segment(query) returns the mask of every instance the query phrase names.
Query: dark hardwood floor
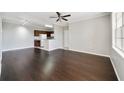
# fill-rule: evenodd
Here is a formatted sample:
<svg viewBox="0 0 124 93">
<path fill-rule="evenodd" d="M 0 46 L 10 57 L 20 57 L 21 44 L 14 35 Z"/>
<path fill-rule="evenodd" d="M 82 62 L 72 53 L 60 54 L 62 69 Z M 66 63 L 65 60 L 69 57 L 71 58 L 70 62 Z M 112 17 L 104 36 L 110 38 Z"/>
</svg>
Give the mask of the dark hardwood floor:
<svg viewBox="0 0 124 93">
<path fill-rule="evenodd" d="M 117 79 L 111 63 L 109 58 L 105 57 L 98 56 L 84 53 L 72 52 L 74 51 L 61 50 L 61 49 L 50 52 L 50 53 L 46 51 L 38 49 L 32 48 L 28 48 L 30 49 L 25 49 L 12 51 L 4 52 L 3 54 L 2 67 L 1 80 L 6 81 L 16 81 L 14 80 L 21 81 L 59 81 L 65 81 L 69 80 L 70 81 L 75 80 L 80 81 L 78 80 L 84 81 L 82 80 L 89 81 L 116 81 Z"/>
</svg>

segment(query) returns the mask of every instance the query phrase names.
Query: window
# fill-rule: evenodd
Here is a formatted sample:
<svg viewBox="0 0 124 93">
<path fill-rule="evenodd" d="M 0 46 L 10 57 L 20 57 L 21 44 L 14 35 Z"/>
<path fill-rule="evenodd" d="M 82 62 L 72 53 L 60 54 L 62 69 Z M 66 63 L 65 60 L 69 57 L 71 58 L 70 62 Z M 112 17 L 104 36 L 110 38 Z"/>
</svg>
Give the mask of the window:
<svg viewBox="0 0 124 93">
<path fill-rule="evenodd" d="M 120 50 L 120 51 L 124 53 L 124 13 L 120 12 L 118 13 L 113 13 L 113 20 L 114 22 L 113 27 L 114 25 L 113 29 L 114 33 L 113 31 L 113 43 L 114 47 L 115 47 Z"/>
</svg>

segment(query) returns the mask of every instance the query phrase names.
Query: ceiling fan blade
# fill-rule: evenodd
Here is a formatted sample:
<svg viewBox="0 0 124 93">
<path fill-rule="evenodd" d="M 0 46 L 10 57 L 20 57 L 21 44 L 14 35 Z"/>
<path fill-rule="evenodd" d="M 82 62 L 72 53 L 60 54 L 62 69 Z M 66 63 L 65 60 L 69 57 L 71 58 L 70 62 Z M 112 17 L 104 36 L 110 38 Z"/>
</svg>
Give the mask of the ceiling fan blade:
<svg viewBox="0 0 124 93">
<path fill-rule="evenodd" d="M 60 13 L 58 12 L 56 12 L 58 16 L 59 17 L 60 17 Z"/>
<path fill-rule="evenodd" d="M 68 14 L 70 15 L 65 15 L 61 17 L 70 17 L 72 15 Z"/>
<path fill-rule="evenodd" d="M 48 17 L 51 18 L 57 18 L 59 17 L 50 16 L 52 17 Z"/>
<path fill-rule="evenodd" d="M 58 22 L 60 19 L 59 18 L 55 21 Z"/>
<path fill-rule="evenodd" d="M 62 18 L 63 20 L 68 21 L 68 20 L 63 17 Z"/>
</svg>

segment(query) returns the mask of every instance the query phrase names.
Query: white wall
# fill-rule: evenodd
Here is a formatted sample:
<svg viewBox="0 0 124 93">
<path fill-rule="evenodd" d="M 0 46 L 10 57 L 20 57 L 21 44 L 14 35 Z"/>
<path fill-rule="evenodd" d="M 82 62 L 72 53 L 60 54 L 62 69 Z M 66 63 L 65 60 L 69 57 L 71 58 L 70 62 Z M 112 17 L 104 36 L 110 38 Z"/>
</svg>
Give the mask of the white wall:
<svg viewBox="0 0 124 93">
<path fill-rule="evenodd" d="M 34 38 L 33 33 L 34 35 L 34 29 L 32 27 L 20 25 L 19 24 L 15 24 L 4 22 L 3 23 L 3 31 L 2 35 L 3 35 L 2 39 L 3 43 L 2 41 L 3 47 L 2 45 L 3 50 L 16 49 L 28 47 L 33 47 L 34 45 Z"/>
<path fill-rule="evenodd" d="M 63 48 L 67 50 L 69 49 L 69 26 L 65 26 L 67 27 L 64 27 L 63 32 L 63 40 L 64 44 L 63 42 Z"/>
<path fill-rule="evenodd" d="M 106 15 L 106 16 L 96 18 L 87 20 L 74 23 L 70 24 L 69 27 L 69 47 L 71 50 L 75 50 L 77 51 L 91 53 L 95 54 L 99 54 L 108 56 L 110 55 L 111 41 L 111 26 L 110 15 Z"/>
</svg>

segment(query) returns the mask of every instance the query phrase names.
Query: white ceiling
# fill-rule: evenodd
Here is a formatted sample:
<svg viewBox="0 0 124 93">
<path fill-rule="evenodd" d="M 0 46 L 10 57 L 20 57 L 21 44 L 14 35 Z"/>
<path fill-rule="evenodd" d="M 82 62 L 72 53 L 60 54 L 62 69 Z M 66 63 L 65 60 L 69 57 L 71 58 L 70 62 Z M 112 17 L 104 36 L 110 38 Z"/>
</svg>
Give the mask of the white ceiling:
<svg viewBox="0 0 124 93">
<path fill-rule="evenodd" d="M 41 26 L 41 27 L 45 25 L 46 24 L 50 25 L 54 24 L 65 25 L 67 22 L 63 22 L 59 23 L 60 22 L 56 23 L 56 19 L 52 19 L 48 17 L 53 16 L 57 16 L 55 12 L 0 12 L 0 16 L 2 16 L 3 20 L 4 21 L 18 23 L 24 24 L 28 24 L 39 27 Z M 68 21 L 70 23 L 76 22 L 81 20 L 85 20 L 87 19 L 96 17 L 101 16 L 108 14 L 110 13 L 100 12 L 60 12 L 63 14 L 71 14 L 71 16 L 72 17 L 66 18 L 70 20 Z"/>
</svg>

